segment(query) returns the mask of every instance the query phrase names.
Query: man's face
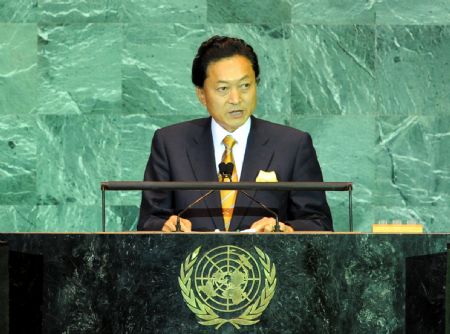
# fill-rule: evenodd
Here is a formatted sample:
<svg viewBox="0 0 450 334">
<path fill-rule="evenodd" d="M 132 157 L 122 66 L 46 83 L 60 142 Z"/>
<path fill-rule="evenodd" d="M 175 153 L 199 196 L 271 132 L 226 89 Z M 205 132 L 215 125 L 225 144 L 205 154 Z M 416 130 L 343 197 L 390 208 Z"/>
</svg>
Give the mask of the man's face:
<svg viewBox="0 0 450 334">
<path fill-rule="evenodd" d="M 236 55 L 231 57 L 221 59 L 215 62 L 210 63 L 207 68 L 207 75 L 202 88 L 196 88 L 196 92 L 200 101 L 207 109 L 209 113 L 219 125 L 230 132 L 234 131 L 246 122 L 248 118 L 252 115 L 256 107 L 256 81 L 255 74 L 250 61 L 245 56 Z"/>
</svg>

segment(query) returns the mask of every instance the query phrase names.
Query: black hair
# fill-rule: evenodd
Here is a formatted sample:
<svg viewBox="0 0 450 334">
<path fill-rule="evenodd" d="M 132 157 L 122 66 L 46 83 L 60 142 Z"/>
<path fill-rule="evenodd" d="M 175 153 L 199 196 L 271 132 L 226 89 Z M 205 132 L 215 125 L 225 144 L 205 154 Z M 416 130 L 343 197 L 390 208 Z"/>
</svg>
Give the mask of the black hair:
<svg viewBox="0 0 450 334">
<path fill-rule="evenodd" d="M 200 88 L 203 87 L 207 72 L 207 68 L 210 63 L 217 61 L 221 59 L 231 57 L 235 55 L 240 55 L 246 57 L 251 62 L 255 75 L 256 81 L 259 82 L 259 65 L 257 56 L 252 47 L 243 40 L 236 38 L 224 36 L 218 36 L 216 35 L 201 44 L 193 61 L 191 78 L 194 85 Z"/>
</svg>

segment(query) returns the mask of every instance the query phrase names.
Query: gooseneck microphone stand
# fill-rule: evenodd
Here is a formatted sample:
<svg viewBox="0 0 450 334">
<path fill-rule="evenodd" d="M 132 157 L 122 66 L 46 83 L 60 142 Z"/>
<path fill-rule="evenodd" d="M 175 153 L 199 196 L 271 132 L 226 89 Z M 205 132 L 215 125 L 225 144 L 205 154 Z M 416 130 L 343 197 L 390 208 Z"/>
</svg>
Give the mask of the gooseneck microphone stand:
<svg viewBox="0 0 450 334">
<path fill-rule="evenodd" d="M 176 223 L 176 232 L 182 232 L 181 228 L 181 224 L 180 220 L 183 214 L 195 205 L 203 200 L 215 191 L 216 190 L 209 190 L 209 191 L 190 204 L 184 209 L 177 214 Z M 219 173 L 221 177 L 222 183 L 227 178 L 231 181 L 232 174 L 234 166 L 232 163 L 224 164 L 226 163 L 222 162 L 219 165 Z"/>
<path fill-rule="evenodd" d="M 257 200 L 246 192 L 247 191 L 241 190 L 240 190 L 244 195 L 255 202 L 274 216 L 275 220 L 275 224 L 274 228 L 272 232 L 282 232 L 280 227 L 278 215 L 264 204 Z"/>
<path fill-rule="evenodd" d="M 193 202 L 187 206 L 187 207 L 177 214 L 176 225 L 176 232 L 183 232 L 181 229 L 181 225 L 180 220 L 181 216 L 188 210 L 196 204 L 200 202 L 216 190 L 210 190 L 205 194 L 203 195 Z"/>
</svg>

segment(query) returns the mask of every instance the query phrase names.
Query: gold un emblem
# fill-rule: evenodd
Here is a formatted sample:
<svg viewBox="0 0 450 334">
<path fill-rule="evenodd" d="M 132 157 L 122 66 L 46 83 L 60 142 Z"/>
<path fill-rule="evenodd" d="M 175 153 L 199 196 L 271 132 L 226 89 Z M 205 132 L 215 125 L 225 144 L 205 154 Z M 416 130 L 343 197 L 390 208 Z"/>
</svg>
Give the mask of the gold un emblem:
<svg viewBox="0 0 450 334">
<path fill-rule="evenodd" d="M 254 247 L 258 256 L 258 260 L 247 251 L 241 248 L 230 245 L 223 245 L 210 250 L 200 257 L 200 247 L 190 254 L 181 265 L 180 274 L 178 279 L 183 298 L 189 308 L 196 316 L 200 325 L 213 326 L 217 329 L 228 322 L 238 329 L 244 325 L 252 325 L 258 323 L 260 317 L 269 304 L 274 294 L 277 281 L 275 266 L 267 255 L 257 247 Z"/>
</svg>

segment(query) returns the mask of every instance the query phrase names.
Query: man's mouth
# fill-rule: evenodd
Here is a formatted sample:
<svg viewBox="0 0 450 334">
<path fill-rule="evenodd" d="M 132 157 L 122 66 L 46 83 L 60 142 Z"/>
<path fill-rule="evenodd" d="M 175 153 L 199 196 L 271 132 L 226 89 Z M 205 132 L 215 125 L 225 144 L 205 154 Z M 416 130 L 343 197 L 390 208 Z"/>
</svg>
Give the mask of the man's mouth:
<svg viewBox="0 0 450 334">
<path fill-rule="evenodd" d="M 243 110 L 239 109 L 240 110 L 233 110 L 228 113 L 233 117 L 239 117 L 243 115 Z"/>
</svg>

